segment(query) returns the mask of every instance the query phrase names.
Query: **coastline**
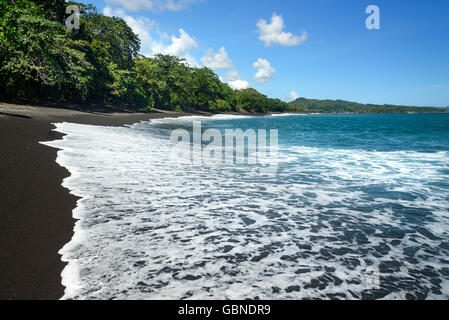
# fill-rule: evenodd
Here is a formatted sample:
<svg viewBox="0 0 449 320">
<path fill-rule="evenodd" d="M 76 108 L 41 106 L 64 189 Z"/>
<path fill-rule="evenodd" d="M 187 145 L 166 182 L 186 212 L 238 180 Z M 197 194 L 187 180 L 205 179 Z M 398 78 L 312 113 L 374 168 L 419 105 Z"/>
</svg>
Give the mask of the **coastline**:
<svg viewBox="0 0 449 320">
<path fill-rule="evenodd" d="M 158 110 L 152 113 L 112 113 L 80 111 L 65 109 L 4 104 L 0 102 L 0 192 L 2 196 L 0 203 L 0 284 L 0 299 L 27 300 L 35 299 L 50 300 L 62 298 L 64 291 L 61 281 L 61 273 L 65 266 L 58 251 L 72 239 L 75 222 L 71 213 L 76 207 L 77 198 L 61 185 L 63 180 L 70 175 L 68 171 L 56 163 L 57 150 L 39 143 L 59 139 L 64 135 L 54 132 L 52 123 L 61 122 L 68 122 L 93 125 L 120 126 L 153 119 L 194 115 L 212 115 L 208 113 L 197 113 L 173 112 Z"/>
<path fill-rule="evenodd" d="M 0 284 L 0 299 L 25 300 L 50 300 L 63 298 L 65 288 L 61 282 L 61 274 L 67 263 L 62 261 L 59 252 L 72 238 L 76 221 L 73 217 L 73 211 L 76 207 L 78 198 L 61 184 L 71 173 L 56 162 L 57 149 L 38 143 L 60 139 L 64 136 L 54 130 L 53 123 L 62 122 L 109 126 L 120 126 L 153 119 L 186 116 L 211 116 L 211 113 L 193 113 L 156 110 L 152 113 L 110 113 L 46 107 L 41 107 L 3 104 L 0 101 L 0 191 L 2 195 L 0 203 Z M 260 116 L 264 114 L 248 113 L 228 113 L 226 114 Z"/>
</svg>

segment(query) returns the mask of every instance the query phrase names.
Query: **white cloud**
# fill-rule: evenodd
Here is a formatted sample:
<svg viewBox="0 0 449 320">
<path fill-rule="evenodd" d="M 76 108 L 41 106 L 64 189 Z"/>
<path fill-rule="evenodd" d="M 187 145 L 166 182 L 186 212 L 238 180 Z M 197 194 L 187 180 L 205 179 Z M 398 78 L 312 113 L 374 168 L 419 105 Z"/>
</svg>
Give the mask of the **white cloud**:
<svg viewBox="0 0 449 320">
<path fill-rule="evenodd" d="M 216 54 L 212 48 L 207 49 L 204 56 L 201 59 L 202 63 L 206 66 L 214 70 L 224 70 L 233 68 L 233 63 L 231 59 L 230 59 L 226 50 L 223 46 L 218 51 Z"/>
<path fill-rule="evenodd" d="M 194 49 L 198 47 L 198 44 L 195 39 L 192 38 L 183 28 L 179 29 L 180 36 L 177 38 L 176 36 L 172 36 L 171 39 L 172 43 L 169 45 L 164 49 L 164 53 L 167 54 L 178 56 L 185 56 L 190 49 Z"/>
<path fill-rule="evenodd" d="M 226 74 L 226 79 L 227 81 L 231 81 L 240 80 L 241 79 L 240 75 L 237 71 L 237 70 L 234 69 L 230 71 Z"/>
<path fill-rule="evenodd" d="M 253 79 L 257 81 L 262 84 L 271 80 L 275 72 L 275 70 L 271 65 L 269 61 L 265 59 L 259 58 L 253 65 L 253 67 L 257 69 L 257 71 Z"/>
<path fill-rule="evenodd" d="M 233 89 L 240 90 L 248 88 L 250 86 L 248 81 L 242 80 L 240 75 L 235 68 L 226 74 L 225 79 L 225 80 Z"/>
<path fill-rule="evenodd" d="M 271 47 L 272 45 L 291 46 L 296 46 L 306 41 L 308 36 L 307 32 L 303 31 L 301 36 L 297 36 L 292 33 L 283 31 L 284 27 L 284 21 L 281 15 L 278 15 L 274 12 L 271 18 L 271 22 L 269 25 L 264 19 L 260 19 L 257 23 L 257 27 L 259 28 L 259 40 L 264 42 L 266 47 Z"/>
<path fill-rule="evenodd" d="M 198 43 L 183 29 L 179 29 L 180 37 L 172 36 L 171 39 L 171 44 L 167 46 L 162 48 L 160 52 L 155 53 L 159 53 L 177 56 L 186 60 L 187 64 L 197 67 L 199 66 L 198 62 L 190 55 L 189 50 L 194 49 L 198 47 Z"/>
<path fill-rule="evenodd" d="M 185 59 L 185 64 L 192 67 L 201 67 L 201 66 L 198 62 L 193 56 L 188 53 L 181 57 L 181 58 Z"/>
<path fill-rule="evenodd" d="M 299 96 L 297 92 L 295 91 L 291 91 L 289 98 L 293 101 L 299 98 Z"/>
<path fill-rule="evenodd" d="M 236 90 L 240 90 L 244 89 L 249 88 L 249 83 L 247 81 L 241 80 L 232 80 L 234 81 L 229 81 L 228 83 L 230 87 Z"/>
<path fill-rule="evenodd" d="M 177 11 L 185 9 L 192 4 L 204 1 L 205 0 L 105 0 L 106 3 L 111 6 L 117 6 L 122 7 L 128 11 L 132 12 L 147 11 L 163 11 L 167 10 L 172 11 Z"/>
<path fill-rule="evenodd" d="M 140 38 L 141 42 L 141 54 L 147 56 L 151 56 L 159 53 L 173 55 L 186 59 L 187 63 L 193 66 L 199 66 L 198 62 L 190 55 L 189 51 L 198 47 L 198 43 L 183 28 L 179 29 L 179 38 L 174 35 L 170 37 L 167 34 L 160 32 L 158 23 L 156 21 L 143 17 L 134 17 L 126 14 L 124 10 L 120 9 L 113 9 L 109 7 L 104 7 L 104 14 L 107 16 L 117 16 L 122 18 Z M 159 36 L 157 40 L 153 37 L 151 32 L 155 33 Z M 168 44 L 166 40 L 170 41 Z"/>
</svg>

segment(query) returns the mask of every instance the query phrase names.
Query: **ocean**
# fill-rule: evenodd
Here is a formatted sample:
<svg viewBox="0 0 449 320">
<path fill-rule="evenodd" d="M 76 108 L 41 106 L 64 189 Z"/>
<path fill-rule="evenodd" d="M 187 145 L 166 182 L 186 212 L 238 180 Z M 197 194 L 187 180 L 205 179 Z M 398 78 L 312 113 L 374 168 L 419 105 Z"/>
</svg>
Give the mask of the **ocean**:
<svg viewBox="0 0 449 320">
<path fill-rule="evenodd" d="M 174 119 L 159 119 L 123 127 L 106 127 L 57 122 L 56 130 L 65 134 L 63 139 L 44 144 L 59 148 L 57 162 L 72 173 L 62 184 L 80 198 L 73 214 L 77 220 L 74 237 L 60 252 L 67 265 L 62 274 L 62 283 L 66 287 L 64 299 L 449 299 L 449 114 L 408 114 L 403 115 L 314 115 L 185 117 Z M 170 136 L 174 130 L 180 128 L 190 133 L 195 122 L 201 122 L 202 130 L 215 129 L 223 133 L 228 129 L 278 129 L 278 140 L 274 174 L 261 174 L 259 163 L 220 164 L 183 162 L 171 156 L 173 147 Z M 181 145 L 190 150 L 190 142 Z"/>
</svg>

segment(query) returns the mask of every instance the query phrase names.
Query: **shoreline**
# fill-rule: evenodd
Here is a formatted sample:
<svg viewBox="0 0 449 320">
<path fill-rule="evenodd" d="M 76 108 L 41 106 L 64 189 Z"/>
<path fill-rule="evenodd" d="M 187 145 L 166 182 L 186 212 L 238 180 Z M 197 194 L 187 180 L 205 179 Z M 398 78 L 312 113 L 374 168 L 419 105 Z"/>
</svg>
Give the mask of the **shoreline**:
<svg viewBox="0 0 449 320">
<path fill-rule="evenodd" d="M 116 126 L 130 125 L 140 121 L 147 121 L 153 119 L 197 115 L 210 117 L 211 113 L 197 113 L 175 112 L 157 110 L 152 113 L 110 113 L 79 111 L 67 109 L 4 104 L 0 102 L 0 192 L 3 196 L 0 202 L 0 250 L 1 254 L 0 265 L 0 300 L 54 300 L 62 298 L 65 289 L 61 282 L 61 274 L 67 263 L 62 261 L 59 252 L 73 237 L 75 222 L 73 211 L 76 207 L 79 198 L 71 194 L 69 190 L 62 186 L 63 180 L 71 175 L 69 171 L 56 163 L 57 149 L 38 143 L 60 139 L 65 135 L 53 131 L 55 122 L 68 122 L 93 125 Z"/>
<path fill-rule="evenodd" d="M 110 113 L 57 108 L 4 104 L 0 102 L 0 191 L 3 197 L 0 203 L 0 284 L 0 299 L 24 300 L 51 300 L 63 298 L 65 288 L 62 284 L 62 272 L 68 263 L 62 261 L 59 252 L 73 237 L 76 220 L 73 216 L 73 211 L 77 206 L 78 198 L 62 185 L 64 179 L 70 176 L 70 172 L 56 162 L 58 149 L 39 143 L 61 139 L 64 135 L 55 131 L 53 123 L 60 122 L 67 122 L 92 125 L 115 126 L 129 125 L 141 121 L 164 118 L 173 118 L 187 116 L 211 116 L 215 114 L 204 112 L 194 113 L 157 110 L 151 113 Z M 224 114 L 237 115 L 262 116 L 267 114 L 247 113 L 235 113 Z"/>
</svg>

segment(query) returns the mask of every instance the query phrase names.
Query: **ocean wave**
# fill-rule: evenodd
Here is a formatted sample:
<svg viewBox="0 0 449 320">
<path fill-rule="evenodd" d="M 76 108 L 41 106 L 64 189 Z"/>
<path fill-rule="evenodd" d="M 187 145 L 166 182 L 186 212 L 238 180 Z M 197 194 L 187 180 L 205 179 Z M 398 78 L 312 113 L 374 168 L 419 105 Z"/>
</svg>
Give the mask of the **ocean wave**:
<svg viewBox="0 0 449 320">
<path fill-rule="evenodd" d="M 255 166 L 197 166 L 170 161 L 168 140 L 161 136 L 157 123 L 189 123 L 196 117 L 160 120 L 118 128 L 62 123 L 56 124 L 56 130 L 66 134 L 63 139 L 46 143 L 59 149 L 57 161 L 72 173 L 62 184 L 80 198 L 74 216 L 77 220 L 74 237 L 60 252 L 68 265 L 62 274 L 65 291 L 64 299 L 289 299 L 312 298 L 354 299 L 367 298 L 428 298 L 445 299 L 449 298 L 447 257 L 449 253 L 449 210 L 447 174 L 440 174 L 449 167 L 448 152 L 425 153 L 409 151 L 386 152 L 295 146 L 281 146 L 278 173 L 275 177 L 261 177 Z"/>
</svg>

